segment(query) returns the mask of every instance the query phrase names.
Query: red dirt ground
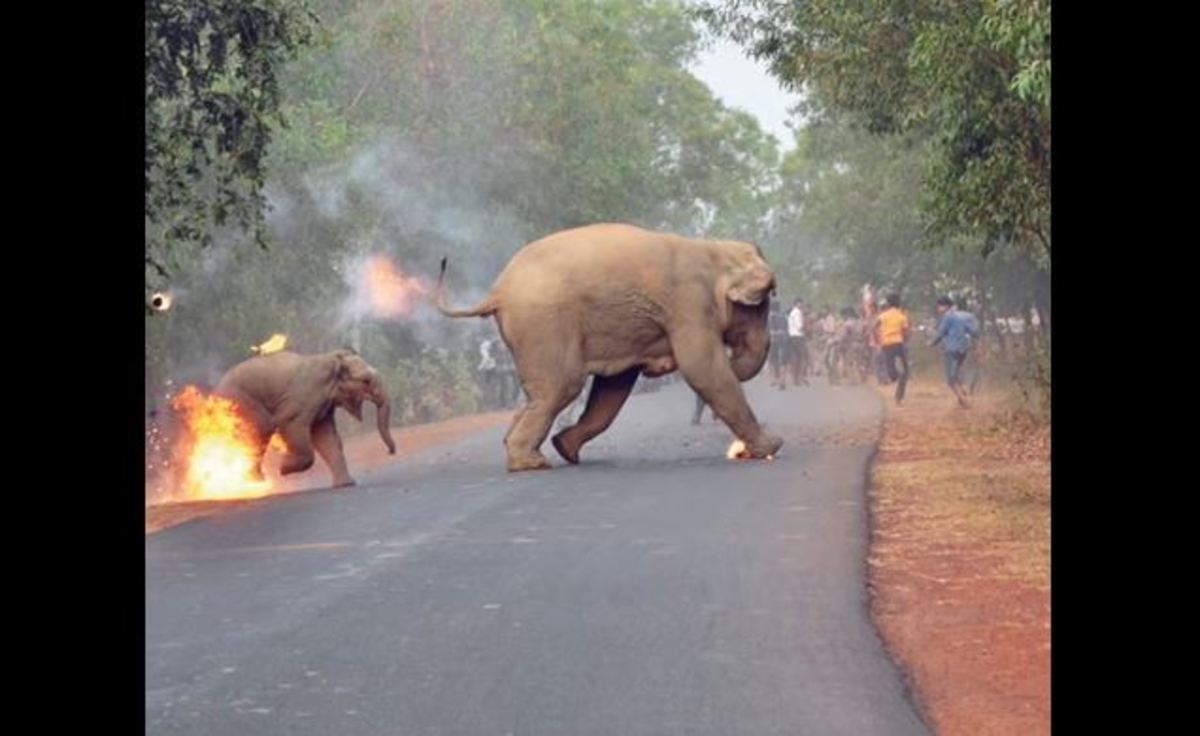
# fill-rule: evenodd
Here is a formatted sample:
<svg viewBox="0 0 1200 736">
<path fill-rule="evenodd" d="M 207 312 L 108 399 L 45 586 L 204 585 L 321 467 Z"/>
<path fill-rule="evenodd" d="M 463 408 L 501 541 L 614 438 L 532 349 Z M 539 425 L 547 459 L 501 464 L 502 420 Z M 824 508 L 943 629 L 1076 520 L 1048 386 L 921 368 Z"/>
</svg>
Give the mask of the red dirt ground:
<svg viewBox="0 0 1200 736">
<path fill-rule="evenodd" d="M 895 408 L 886 392 L 889 410 L 873 471 L 872 505 L 873 527 L 869 571 L 873 615 L 890 650 L 904 668 L 922 702 L 927 719 L 940 736 L 1038 736 L 1050 733 L 1049 529 L 1049 429 L 1007 413 L 999 397 L 981 397 L 970 411 L 955 408 L 949 390 L 932 384 L 915 383 L 903 408 Z"/>
</svg>

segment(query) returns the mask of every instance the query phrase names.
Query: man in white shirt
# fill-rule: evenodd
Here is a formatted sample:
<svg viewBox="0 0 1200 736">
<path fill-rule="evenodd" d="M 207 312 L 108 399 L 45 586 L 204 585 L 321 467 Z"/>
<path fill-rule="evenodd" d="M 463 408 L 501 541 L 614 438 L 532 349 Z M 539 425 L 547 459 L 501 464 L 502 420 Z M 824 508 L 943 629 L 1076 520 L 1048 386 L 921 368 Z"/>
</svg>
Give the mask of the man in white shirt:
<svg viewBox="0 0 1200 736">
<path fill-rule="evenodd" d="M 808 385 L 807 377 L 809 360 L 805 338 L 804 327 L 804 303 L 802 298 L 796 298 L 788 316 L 787 323 L 789 353 L 788 357 L 794 386 L 802 384 Z"/>
<path fill-rule="evenodd" d="M 490 409 L 499 408 L 499 402 L 497 381 L 498 375 L 496 370 L 497 365 L 492 353 L 493 345 L 493 340 L 483 339 L 479 344 L 480 361 L 477 367 L 482 402 L 484 407 Z"/>
</svg>

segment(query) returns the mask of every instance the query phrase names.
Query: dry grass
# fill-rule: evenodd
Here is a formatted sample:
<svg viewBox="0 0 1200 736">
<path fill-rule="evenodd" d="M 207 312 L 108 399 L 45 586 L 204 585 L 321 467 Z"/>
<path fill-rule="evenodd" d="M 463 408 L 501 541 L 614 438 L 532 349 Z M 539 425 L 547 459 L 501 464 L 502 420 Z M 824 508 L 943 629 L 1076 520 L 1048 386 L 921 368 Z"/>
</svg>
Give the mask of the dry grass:
<svg viewBox="0 0 1200 736">
<path fill-rule="evenodd" d="M 925 704 L 928 717 L 939 734 L 1049 734 L 1049 431 L 1002 394 L 979 395 L 970 410 L 958 409 L 948 388 L 929 382 L 913 382 L 904 407 L 894 408 L 887 390 L 888 413 L 873 473 L 873 532 L 870 568 L 874 615 L 889 646 L 910 675 Z"/>
</svg>

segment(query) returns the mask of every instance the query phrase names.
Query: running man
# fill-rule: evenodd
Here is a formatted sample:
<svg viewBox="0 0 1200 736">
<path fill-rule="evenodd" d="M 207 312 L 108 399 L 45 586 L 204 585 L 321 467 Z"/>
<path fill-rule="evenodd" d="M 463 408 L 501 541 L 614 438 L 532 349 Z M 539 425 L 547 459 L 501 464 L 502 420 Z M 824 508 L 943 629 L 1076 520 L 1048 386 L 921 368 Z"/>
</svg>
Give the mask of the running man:
<svg viewBox="0 0 1200 736">
<path fill-rule="evenodd" d="M 886 366 L 885 356 L 879 342 L 878 333 L 876 329 L 876 321 L 879 315 L 887 306 L 885 299 L 880 299 L 876 305 L 867 323 L 868 340 L 871 357 L 871 367 L 875 374 L 878 385 L 887 385 L 891 383 Z"/>
<path fill-rule="evenodd" d="M 911 324 L 907 316 L 901 309 L 900 296 L 892 293 L 887 299 L 885 309 L 876 317 L 874 331 L 885 361 L 888 377 L 893 381 L 897 381 L 895 400 L 898 406 L 903 400 L 909 372 L 907 357 L 906 342 L 912 330 Z"/>
<path fill-rule="evenodd" d="M 979 330 L 973 315 L 966 312 L 958 312 L 950 298 L 944 296 L 937 298 L 936 309 L 939 316 L 939 322 L 933 338 L 928 344 L 932 347 L 941 343 L 943 349 L 947 382 L 957 398 L 959 405 L 965 408 L 969 406 L 961 378 L 961 369 L 970 349 L 973 339 L 978 338 Z"/>
</svg>

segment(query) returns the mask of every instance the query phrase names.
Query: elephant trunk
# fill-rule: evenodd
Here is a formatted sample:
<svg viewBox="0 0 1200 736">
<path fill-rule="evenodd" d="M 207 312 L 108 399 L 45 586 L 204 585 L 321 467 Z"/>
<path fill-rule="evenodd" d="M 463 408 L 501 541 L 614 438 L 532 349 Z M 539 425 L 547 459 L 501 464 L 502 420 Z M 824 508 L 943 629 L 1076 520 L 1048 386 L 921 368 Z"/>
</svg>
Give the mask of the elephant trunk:
<svg viewBox="0 0 1200 736">
<path fill-rule="evenodd" d="M 396 453 L 395 443 L 390 432 L 390 397 L 380 382 L 376 380 L 370 397 L 377 408 L 377 426 L 379 434 L 391 455 Z"/>
<path fill-rule="evenodd" d="M 765 329 L 754 328 L 747 331 L 742 335 L 742 339 L 733 345 L 731 357 L 731 368 L 740 382 L 747 382 L 758 374 L 766 361 L 769 352 L 770 342 L 769 332 Z"/>
</svg>

